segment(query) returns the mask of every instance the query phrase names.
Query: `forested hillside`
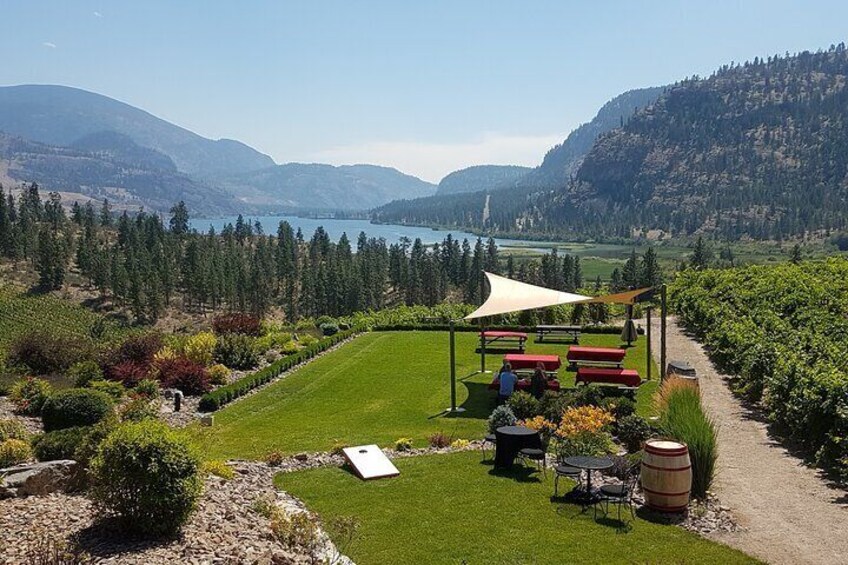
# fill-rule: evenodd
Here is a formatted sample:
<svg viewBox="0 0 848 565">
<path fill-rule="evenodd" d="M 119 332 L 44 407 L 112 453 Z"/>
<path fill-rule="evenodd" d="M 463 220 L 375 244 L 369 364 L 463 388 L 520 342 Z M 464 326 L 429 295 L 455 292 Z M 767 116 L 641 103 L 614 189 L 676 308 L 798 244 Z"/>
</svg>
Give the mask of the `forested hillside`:
<svg viewBox="0 0 848 565">
<path fill-rule="evenodd" d="M 508 198 L 491 195 L 486 221 L 480 212 L 486 199 L 480 196 L 454 202 L 441 211 L 439 222 L 411 206 L 386 207 L 377 215 L 378 219 L 460 225 L 487 229 L 494 233 L 531 233 L 604 238 L 627 237 L 644 230 L 661 230 L 674 237 L 708 232 L 724 238 L 778 239 L 845 230 L 848 217 L 848 152 L 848 121 L 844 118 L 848 102 L 848 53 L 842 43 L 824 52 L 757 58 L 744 64 L 724 66 L 706 79 L 696 77 L 679 82 L 617 129 L 599 137 L 572 180 L 563 190 L 514 193 Z"/>
<path fill-rule="evenodd" d="M 466 168 L 450 173 L 440 181 L 436 194 L 440 196 L 452 194 L 503 189 L 513 187 L 518 181 L 532 170 L 527 167 L 495 165 L 480 165 Z"/>
</svg>

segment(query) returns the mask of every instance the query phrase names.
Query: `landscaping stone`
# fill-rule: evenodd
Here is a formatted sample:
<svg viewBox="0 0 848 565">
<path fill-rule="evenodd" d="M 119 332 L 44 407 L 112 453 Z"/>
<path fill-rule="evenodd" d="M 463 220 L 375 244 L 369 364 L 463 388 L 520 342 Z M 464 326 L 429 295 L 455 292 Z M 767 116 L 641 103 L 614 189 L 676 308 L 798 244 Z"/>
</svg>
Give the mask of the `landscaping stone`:
<svg viewBox="0 0 848 565">
<path fill-rule="evenodd" d="M 43 495 L 55 492 L 68 492 L 78 489 L 81 485 L 81 474 L 77 462 L 70 460 L 57 460 L 30 464 L 26 464 L 0 470 L 0 498 L 19 497 L 34 495 Z"/>
</svg>

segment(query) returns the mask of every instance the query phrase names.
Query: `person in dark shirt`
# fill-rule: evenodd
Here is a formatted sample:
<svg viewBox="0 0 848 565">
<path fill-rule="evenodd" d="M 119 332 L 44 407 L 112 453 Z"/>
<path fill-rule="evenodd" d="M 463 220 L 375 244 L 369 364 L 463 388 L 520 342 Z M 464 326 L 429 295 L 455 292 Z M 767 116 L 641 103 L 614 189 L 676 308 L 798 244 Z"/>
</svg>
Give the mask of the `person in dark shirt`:
<svg viewBox="0 0 848 565">
<path fill-rule="evenodd" d="M 539 362 L 537 365 L 531 379 L 531 394 L 537 399 L 541 399 L 547 387 L 547 375 L 543 363 Z"/>
</svg>

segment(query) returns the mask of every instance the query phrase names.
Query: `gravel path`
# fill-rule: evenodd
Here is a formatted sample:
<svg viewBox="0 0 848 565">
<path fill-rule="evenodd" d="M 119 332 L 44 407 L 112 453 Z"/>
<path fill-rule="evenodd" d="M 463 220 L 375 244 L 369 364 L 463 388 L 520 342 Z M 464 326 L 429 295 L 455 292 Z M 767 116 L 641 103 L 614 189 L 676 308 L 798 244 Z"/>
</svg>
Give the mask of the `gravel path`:
<svg viewBox="0 0 848 565">
<path fill-rule="evenodd" d="M 671 318 L 668 325 L 667 359 L 688 360 L 697 370 L 704 404 L 719 424 L 719 455 L 716 479 L 713 488 L 723 504 L 729 507 L 743 529 L 737 532 L 712 534 L 712 538 L 772 563 L 799 564 L 804 563 L 827 564 L 848 563 L 848 495 L 842 490 L 830 487 L 817 471 L 806 466 L 771 435 L 759 414 L 744 405 L 731 392 L 724 376 L 714 367 L 701 345 L 691 337 Z M 658 336 L 654 355 L 659 363 L 660 320 L 654 320 L 654 335 Z"/>
</svg>

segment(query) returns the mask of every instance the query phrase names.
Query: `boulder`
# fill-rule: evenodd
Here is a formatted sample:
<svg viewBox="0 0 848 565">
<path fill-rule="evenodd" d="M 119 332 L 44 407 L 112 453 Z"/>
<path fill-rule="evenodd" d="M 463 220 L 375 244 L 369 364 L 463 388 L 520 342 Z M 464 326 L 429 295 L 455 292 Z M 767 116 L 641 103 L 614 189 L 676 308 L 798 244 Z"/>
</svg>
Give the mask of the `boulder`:
<svg viewBox="0 0 848 565">
<path fill-rule="evenodd" d="M 0 470 L 0 498 L 7 498 L 15 496 L 22 497 L 32 495 L 43 495 L 55 492 L 66 492 L 75 490 L 81 487 L 83 474 L 77 462 L 72 460 L 57 460 L 30 464 L 26 464 Z"/>
</svg>

